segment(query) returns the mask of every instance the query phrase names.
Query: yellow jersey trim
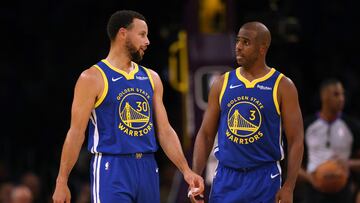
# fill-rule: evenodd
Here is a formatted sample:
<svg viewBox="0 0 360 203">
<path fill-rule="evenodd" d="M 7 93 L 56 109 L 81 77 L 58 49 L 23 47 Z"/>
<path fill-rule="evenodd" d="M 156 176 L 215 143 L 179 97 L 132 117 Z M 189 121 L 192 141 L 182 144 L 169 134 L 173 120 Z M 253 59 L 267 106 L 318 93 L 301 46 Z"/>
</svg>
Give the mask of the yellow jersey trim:
<svg viewBox="0 0 360 203">
<path fill-rule="evenodd" d="M 151 72 L 148 70 L 150 69 L 148 69 L 143 66 L 143 67 L 146 72 L 148 76 L 153 90 L 154 90 L 154 83 L 153 79 L 151 75 Z"/>
<path fill-rule="evenodd" d="M 104 84 L 104 88 L 102 94 L 98 100 L 97 100 L 95 104 L 95 108 L 99 106 L 103 101 L 104 100 L 106 95 L 107 95 L 108 89 L 108 81 L 106 76 L 103 70 L 97 65 L 94 66 L 100 71 L 100 72 L 103 78 Z"/>
<path fill-rule="evenodd" d="M 236 74 L 237 78 L 245 84 L 246 88 L 254 88 L 257 83 L 264 81 L 271 77 L 275 72 L 275 70 L 274 68 L 270 68 L 272 69 L 264 76 L 256 79 L 252 81 L 251 82 L 241 75 L 240 71 L 240 67 L 236 69 Z"/>
<path fill-rule="evenodd" d="M 221 105 L 222 98 L 226 89 L 228 81 L 229 73 L 230 72 L 226 72 L 224 76 L 224 79 L 221 91 L 219 97 L 219 105 Z"/>
<path fill-rule="evenodd" d="M 121 74 L 128 80 L 134 79 L 134 75 L 138 72 L 139 68 L 138 70 L 138 65 L 135 63 L 131 62 L 132 66 L 134 66 L 134 69 L 128 73 L 115 67 L 109 63 L 106 59 L 103 59 L 102 62 L 103 62 L 109 67 L 116 72 L 120 73 Z"/>
<path fill-rule="evenodd" d="M 281 74 L 280 74 L 276 80 L 273 90 L 273 99 L 276 109 L 277 112 L 280 116 L 280 109 L 277 95 L 278 89 L 278 88 L 281 78 L 285 75 Z"/>
</svg>

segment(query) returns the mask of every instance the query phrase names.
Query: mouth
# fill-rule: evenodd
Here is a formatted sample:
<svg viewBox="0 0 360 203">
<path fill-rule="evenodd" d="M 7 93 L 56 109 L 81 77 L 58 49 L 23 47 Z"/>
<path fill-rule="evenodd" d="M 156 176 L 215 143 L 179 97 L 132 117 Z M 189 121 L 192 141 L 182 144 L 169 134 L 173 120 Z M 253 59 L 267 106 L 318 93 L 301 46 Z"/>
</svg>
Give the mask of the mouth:
<svg viewBox="0 0 360 203">
<path fill-rule="evenodd" d="M 146 47 L 140 47 L 139 51 L 143 54 L 144 54 L 146 49 L 148 48 Z"/>
<path fill-rule="evenodd" d="M 237 54 L 236 59 L 239 60 L 243 59 L 243 56 L 242 55 L 238 55 Z"/>
<path fill-rule="evenodd" d="M 145 50 L 140 48 L 139 51 L 139 52 L 142 56 L 143 54 L 144 56 Z"/>
</svg>

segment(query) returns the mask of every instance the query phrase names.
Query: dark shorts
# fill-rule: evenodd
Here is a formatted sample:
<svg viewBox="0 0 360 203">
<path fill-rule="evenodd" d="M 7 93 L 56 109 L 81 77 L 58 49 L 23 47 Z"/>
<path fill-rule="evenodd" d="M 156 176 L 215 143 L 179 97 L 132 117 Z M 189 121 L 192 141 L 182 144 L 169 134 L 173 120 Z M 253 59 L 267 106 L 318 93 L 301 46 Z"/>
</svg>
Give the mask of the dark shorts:
<svg viewBox="0 0 360 203">
<path fill-rule="evenodd" d="M 146 154 L 136 153 L 138 154 L 126 155 L 108 155 L 98 154 L 94 155 L 91 161 L 91 169 L 90 173 L 91 179 L 91 203 L 110 203 L 114 202 L 129 203 L 140 203 L 145 202 L 158 203 L 160 202 L 159 179 L 158 167 L 155 159 L 154 154 Z"/>
</svg>

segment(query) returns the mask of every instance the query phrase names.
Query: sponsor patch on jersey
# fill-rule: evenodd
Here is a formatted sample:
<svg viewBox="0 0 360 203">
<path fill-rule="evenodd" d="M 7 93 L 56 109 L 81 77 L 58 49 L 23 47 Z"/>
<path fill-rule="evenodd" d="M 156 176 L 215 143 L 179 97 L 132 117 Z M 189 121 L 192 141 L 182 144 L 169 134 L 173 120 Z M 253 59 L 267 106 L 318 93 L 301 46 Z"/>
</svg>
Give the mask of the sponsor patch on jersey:
<svg viewBox="0 0 360 203">
<path fill-rule="evenodd" d="M 259 85 L 259 83 L 256 87 L 259 89 L 264 90 L 272 90 L 272 87 L 265 86 L 263 85 Z"/>
<path fill-rule="evenodd" d="M 148 80 L 149 78 L 145 76 L 136 76 L 136 79 L 141 80 Z"/>
</svg>

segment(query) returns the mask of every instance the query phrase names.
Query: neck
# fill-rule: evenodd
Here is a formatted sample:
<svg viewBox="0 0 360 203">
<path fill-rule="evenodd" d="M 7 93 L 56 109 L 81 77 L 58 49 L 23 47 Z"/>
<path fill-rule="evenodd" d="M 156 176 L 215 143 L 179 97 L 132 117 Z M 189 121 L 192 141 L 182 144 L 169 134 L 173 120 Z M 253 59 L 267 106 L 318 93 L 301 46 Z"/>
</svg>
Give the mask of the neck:
<svg viewBox="0 0 360 203">
<path fill-rule="evenodd" d="M 107 57 L 106 58 L 106 59 L 110 64 L 116 68 L 124 71 L 128 73 L 133 69 L 130 58 L 129 57 L 124 51 L 121 51 L 118 49 L 111 48 Z"/>
<path fill-rule="evenodd" d="M 255 75 L 259 73 L 261 73 L 265 71 L 270 68 L 266 65 L 266 64 L 265 60 L 259 60 L 261 59 L 257 60 L 250 64 L 245 64 L 241 66 L 243 67 L 245 72 L 247 72 L 251 74 L 255 74 Z"/>
<path fill-rule="evenodd" d="M 247 79 L 251 81 L 252 80 L 262 77 L 267 74 L 270 70 L 270 69 L 266 64 L 262 64 L 258 66 L 242 67 L 240 70 L 241 75 L 245 77 Z"/>
<path fill-rule="evenodd" d="M 323 108 L 322 109 L 320 112 L 320 117 L 325 120 L 329 122 L 333 121 L 338 117 L 339 113 L 340 112 L 333 112 L 329 110 L 327 110 Z"/>
</svg>

